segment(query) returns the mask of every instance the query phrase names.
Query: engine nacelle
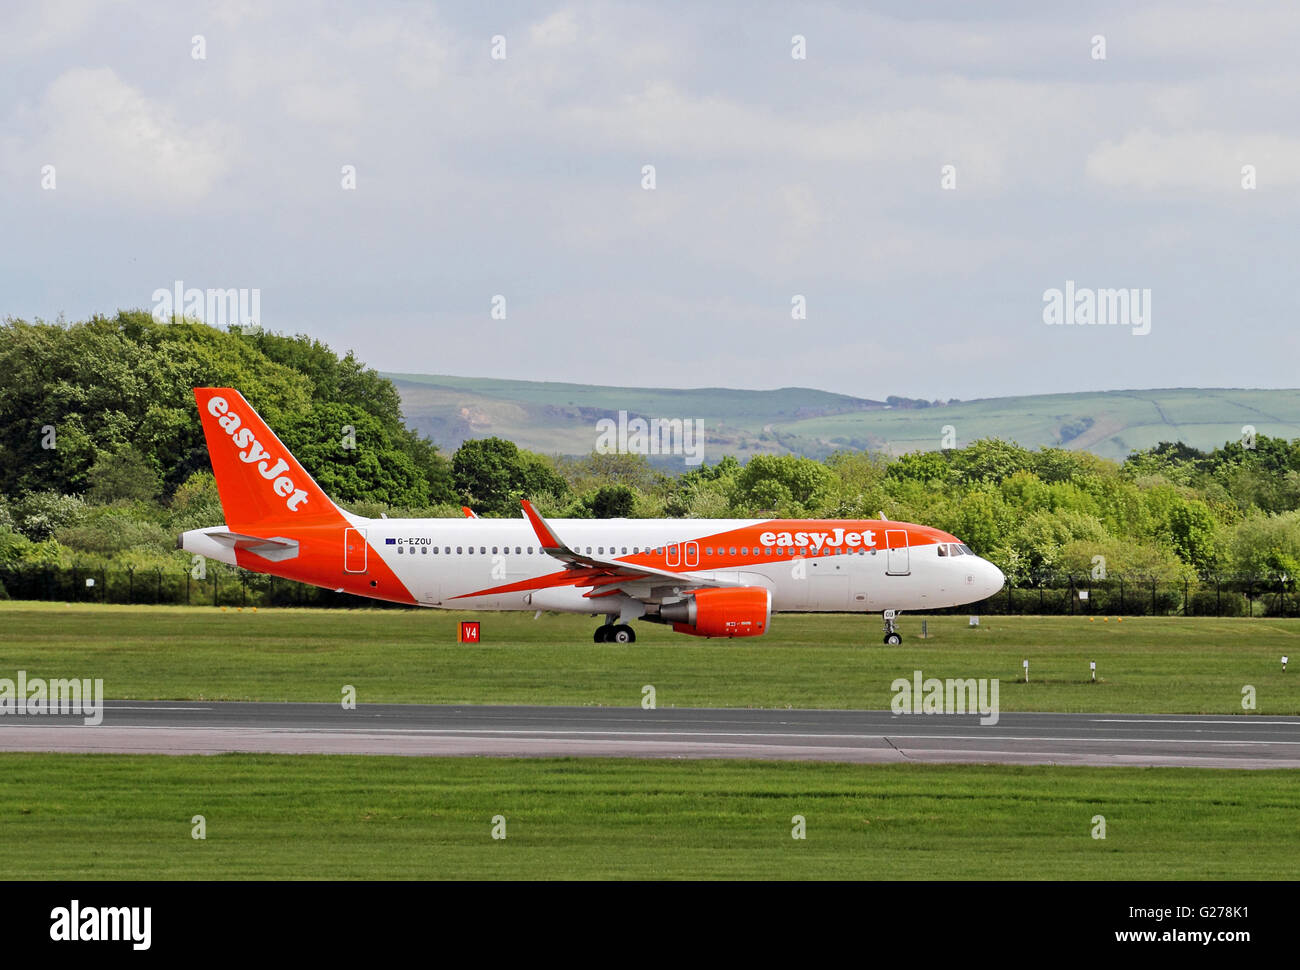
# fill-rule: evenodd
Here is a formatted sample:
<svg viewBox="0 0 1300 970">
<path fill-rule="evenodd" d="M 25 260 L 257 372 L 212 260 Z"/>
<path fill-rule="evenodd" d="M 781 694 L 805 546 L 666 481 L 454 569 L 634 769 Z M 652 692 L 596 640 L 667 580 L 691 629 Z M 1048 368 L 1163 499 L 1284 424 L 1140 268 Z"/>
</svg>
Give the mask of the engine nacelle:
<svg viewBox="0 0 1300 970">
<path fill-rule="evenodd" d="M 771 612 L 771 592 L 763 587 L 742 587 L 738 588 L 710 588 L 698 590 L 682 602 L 662 606 L 660 613 L 664 620 L 672 622 L 674 631 L 696 636 L 733 638 L 762 635 L 767 630 Z"/>
</svg>

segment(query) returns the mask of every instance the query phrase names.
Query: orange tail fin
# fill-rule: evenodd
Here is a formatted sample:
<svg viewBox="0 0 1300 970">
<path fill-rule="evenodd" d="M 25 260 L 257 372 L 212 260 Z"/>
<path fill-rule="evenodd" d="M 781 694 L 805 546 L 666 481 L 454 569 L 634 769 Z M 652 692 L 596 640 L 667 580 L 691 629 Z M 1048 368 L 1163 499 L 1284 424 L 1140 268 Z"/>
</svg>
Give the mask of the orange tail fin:
<svg viewBox="0 0 1300 970">
<path fill-rule="evenodd" d="M 253 535 L 266 534 L 266 528 L 344 523 L 345 517 L 236 389 L 228 388 L 194 388 L 194 392 L 227 525 L 233 530 Z"/>
</svg>

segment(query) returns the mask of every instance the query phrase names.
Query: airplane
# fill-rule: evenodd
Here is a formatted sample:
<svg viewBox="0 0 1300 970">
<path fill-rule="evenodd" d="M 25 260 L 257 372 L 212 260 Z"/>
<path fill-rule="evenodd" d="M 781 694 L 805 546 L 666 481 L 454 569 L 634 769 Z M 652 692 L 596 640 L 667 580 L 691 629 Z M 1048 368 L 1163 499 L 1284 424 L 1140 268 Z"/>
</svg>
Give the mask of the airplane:
<svg viewBox="0 0 1300 970">
<path fill-rule="evenodd" d="M 519 519 L 462 518 L 370 519 L 350 513 L 333 503 L 237 390 L 230 387 L 193 389 L 226 522 L 179 535 L 177 548 L 243 568 L 377 600 L 444 609 L 507 611 L 553 611 L 604 616 L 594 642 L 635 643 L 632 620 L 665 624 L 678 633 L 713 638 L 749 637 L 767 633 L 773 612 L 881 612 L 886 645 L 902 643 L 895 620 L 900 612 L 958 606 L 985 600 L 1004 587 L 1004 574 L 955 537 L 932 527 L 888 520 L 682 519 L 546 519 L 524 498 Z"/>
</svg>

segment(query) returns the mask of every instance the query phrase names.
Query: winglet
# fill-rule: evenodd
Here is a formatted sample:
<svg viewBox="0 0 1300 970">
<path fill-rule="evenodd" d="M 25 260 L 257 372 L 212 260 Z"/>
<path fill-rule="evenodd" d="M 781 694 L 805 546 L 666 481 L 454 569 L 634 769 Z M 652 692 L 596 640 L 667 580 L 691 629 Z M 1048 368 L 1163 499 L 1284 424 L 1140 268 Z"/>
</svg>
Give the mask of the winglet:
<svg viewBox="0 0 1300 970">
<path fill-rule="evenodd" d="M 462 511 L 466 518 L 476 519 L 479 517 L 467 506 L 462 506 Z"/>
<path fill-rule="evenodd" d="M 574 555 L 572 551 L 559 539 L 550 527 L 527 499 L 522 499 L 521 504 L 525 515 L 534 529 L 543 551 L 552 555 L 561 554 Z"/>
</svg>

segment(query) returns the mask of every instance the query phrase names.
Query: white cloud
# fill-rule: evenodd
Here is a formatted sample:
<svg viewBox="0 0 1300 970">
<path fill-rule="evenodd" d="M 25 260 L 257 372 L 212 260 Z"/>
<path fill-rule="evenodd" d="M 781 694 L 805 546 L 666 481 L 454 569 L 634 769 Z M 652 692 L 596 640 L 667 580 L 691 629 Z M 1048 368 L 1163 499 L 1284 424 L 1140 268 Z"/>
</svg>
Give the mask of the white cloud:
<svg viewBox="0 0 1300 970">
<path fill-rule="evenodd" d="M 228 27 L 242 27 L 251 23 L 265 21 L 270 12 L 267 5 L 259 0 L 212 0 L 208 5 L 210 15 L 215 22 Z"/>
<path fill-rule="evenodd" d="M 1257 67 L 1265 57 L 1289 57 L 1294 54 L 1296 37 L 1300 32 L 1300 8 L 1290 0 L 1264 0 L 1246 6 L 1215 2 L 1197 4 L 1193 7 L 1180 3 L 1159 6 L 1141 5 L 1116 20 L 1116 30 L 1108 32 L 1121 57 L 1169 59 L 1186 63 L 1209 62 Z"/>
<path fill-rule="evenodd" d="M 1125 266 L 1165 293 L 1192 275 L 1204 291 L 1180 309 L 1180 324 L 1220 327 L 1224 318 L 1252 320 L 1221 381 L 1250 384 L 1277 361 L 1291 299 L 1293 190 L 1300 173 L 1300 62 L 1291 53 L 1300 7 L 1269 2 L 1247 11 L 1205 0 L 1134 11 L 1118 2 L 1091 9 L 941 0 L 922 13 L 831 3 L 800 8 L 795 26 L 780 5 L 683 6 L 669 14 L 644 0 L 562 0 L 531 6 L 226 1 L 200 15 L 178 3 L 116 31 L 117 11 L 83 0 L 25 4 L 0 42 L 0 169 L 0 205 L 27 246 L 11 260 L 14 305 L 40 308 L 73 292 L 127 231 L 144 281 L 114 277 L 116 287 L 151 290 L 158 280 L 220 271 L 277 285 L 278 310 L 302 329 L 336 338 L 376 364 L 457 371 L 492 368 L 584 380 L 593 365 L 573 349 L 614 328 L 639 349 L 620 358 L 617 381 L 819 385 L 861 390 L 863 363 L 885 346 L 901 366 L 884 393 L 947 397 L 1094 381 L 1134 362 L 1089 349 L 1063 354 L 1037 316 L 1043 280 L 1110 279 Z M 1148 361 L 1150 383 L 1182 384 L 1206 346 L 1191 340 Z M 509 340 L 483 358 L 484 292 L 511 294 Z M 807 295 L 811 319 L 790 351 L 789 297 Z M 59 192 L 43 193 L 37 181 L 41 164 L 58 165 Z M 788 41 L 795 31 L 809 36 L 809 60 L 791 61 Z M 1240 166 L 1258 166 L 1260 192 L 1241 192 Z M 1091 33 L 1107 34 L 1109 60 L 1089 59 Z M 340 190 L 340 165 L 357 165 L 358 191 Z M 208 60 L 190 60 L 189 37 L 207 35 Z M 494 33 L 508 36 L 509 60 L 489 58 Z M 940 166 L 957 166 L 957 191 L 940 190 Z M 656 191 L 639 188 L 642 164 L 658 166 Z M 744 344 L 744 368 L 719 367 Z M 681 371 L 679 346 L 697 348 Z"/>
<path fill-rule="evenodd" d="M 1108 141 L 1097 148 L 1087 157 L 1086 172 L 1090 178 L 1108 187 L 1158 193 L 1188 191 L 1228 194 L 1242 192 L 1242 167 L 1248 164 L 1256 166 L 1259 190 L 1272 186 L 1289 186 L 1300 183 L 1300 138 L 1278 134 L 1234 134 L 1217 131 L 1190 131 L 1163 133 L 1140 130 L 1129 134 L 1119 141 Z"/>
<path fill-rule="evenodd" d="M 289 85 L 285 88 L 283 98 L 286 113 L 289 117 L 309 124 L 340 127 L 354 125 L 362 118 L 362 98 L 357 86 L 351 82 L 329 82 L 313 79 Z"/>
<path fill-rule="evenodd" d="M 36 109 L 21 114 L 32 130 L 22 133 L 10 142 L 20 155 L 57 166 L 59 190 L 107 204 L 148 202 L 163 205 L 196 202 L 209 194 L 229 168 L 228 156 L 233 150 L 219 126 L 207 121 L 189 125 L 177 118 L 171 110 L 122 80 L 111 68 L 73 68 L 52 81 Z"/>
<path fill-rule="evenodd" d="M 577 42 L 580 36 L 576 13 L 572 8 L 564 8 L 553 13 L 530 27 L 529 36 L 532 43 L 544 47 L 568 47 Z"/>
<path fill-rule="evenodd" d="M 44 2 L 22 5 L 6 5 L 4 11 L 5 22 L 0 34 L 0 55 L 11 56 L 30 55 L 34 52 L 46 51 L 65 44 L 84 34 L 98 12 L 111 5 L 103 0 L 44 0 Z"/>
</svg>

